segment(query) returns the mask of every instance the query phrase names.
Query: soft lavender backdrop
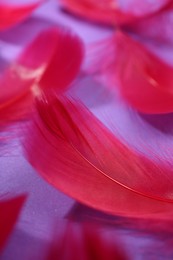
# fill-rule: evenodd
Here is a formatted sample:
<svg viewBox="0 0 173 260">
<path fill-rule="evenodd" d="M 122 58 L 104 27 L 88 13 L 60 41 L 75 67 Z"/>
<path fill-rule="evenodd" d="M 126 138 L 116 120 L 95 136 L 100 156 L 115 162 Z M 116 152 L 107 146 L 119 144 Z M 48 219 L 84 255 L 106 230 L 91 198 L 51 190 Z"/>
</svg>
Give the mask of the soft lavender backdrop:
<svg viewBox="0 0 173 260">
<path fill-rule="evenodd" d="M 149 232 L 145 236 L 143 231 L 134 228 L 129 228 L 128 224 L 123 226 L 122 222 L 127 222 L 123 218 L 110 216 L 106 215 L 83 206 L 56 190 L 42 179 L 32 168 L 26 161 L 23 156 L 18 141 L 4 145 L 4 153 L 0 160 L 0 195 L 8 197 L 15 194 L 28 193 L 28 198 L 17 225 L 1 257 L 2 260 L 30 259 L 35 260 L 37 259 L 42 260 L 47 250 L 55 225 L 58 230 L 65 219 L 72 218 L 77 222 L 85 220 L 92 221 L 99 220 L 105 233 L 105 237 L 109 236 L 113 239 L 118 236 L 128 254 L 130 259 L 138 260 L 143 259 L 173 259 L 173 253 L 164 249 L 167 242 L 165 234 L 158 236 Z M 117 100 L 112 100 L 112 95 L 109 97 L 104 95 L 105 91 L 104 86 L 100 85 L 88 77 L 81 82 L 81 91 L 77 93 L 83 100 L 86 105 L 116 134 L 121 133 L 121 138 L 126 142 L 133 144 L 135 148 L 143 152 L 147 155 L 147 149 L 152 148 L 154 153 L 160 154 L 161 159 L 163 154 L 169 162 L 172 155 L 172 150 L 171 148 L 173 140 L 172 135 L 173 134 L 172 115 L 158 116 L 147 116 L 141 115 L 133 111 L 123 102 L 119 96 L 115 94 Z M 35 11 L 32 16 L 17 26 L 6 31 L 0 33 L 0 54 L 1 64 L 5 67 L 6 63 L 16 56 L 27 42 L 42 29 L 52 25 L 57 25 L 61 24 L 70 26 L 83 38 L 86 43 L 101 39 L 111 34 L 112 30 L 107 27 L 100 26 L 85 22 L 59 9 L 56 1 L 48 1 Z M 167 49 L 146 42 L 147 46 L 153 50 L 169 62 L 171 62 L 172 53 Z"/>
</svg>

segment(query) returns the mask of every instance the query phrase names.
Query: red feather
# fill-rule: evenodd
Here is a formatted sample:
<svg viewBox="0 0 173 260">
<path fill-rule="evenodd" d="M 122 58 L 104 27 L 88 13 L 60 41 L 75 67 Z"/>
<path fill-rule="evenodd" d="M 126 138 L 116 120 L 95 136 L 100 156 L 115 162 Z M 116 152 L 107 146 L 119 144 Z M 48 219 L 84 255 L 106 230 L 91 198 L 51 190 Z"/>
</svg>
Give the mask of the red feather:
<svg viewBox="0 0 173 260">
<path fill-rule="evenodd" d="M 84 54 L 84 44 L 83 44 L 81 39 L 71 31 L 65 28 L 61 28 L 57 30 L 57 45 L 53 56 L 45 72 L 39 82 L 40 87 L 45 90 L 52 88 L 57 90 L 55 91 L 61 92 L 65 90 L 72 82 L 76 77 L 80 70 L 81 64 L 83 60 Z"/>
<path fill-rule="evenodd" d="M 173 249 L 172 247 L 173 243 L 173 221 L 158 220 L 130 218 L 109 215 L 92 209 L 85 206 L 77 203 L 73 208 L 71 212 L 69 217 L 75 221 L 79 223 L 87 222 L 91 223 L 95 223 L 97 225 L 102 226 L 102 233 L 104 230 L 113 234 L 118 234 L 121 240 L 125 246 L 126 244 L 128 255 L 128 259 L 135 259 L 138 255 L 145 259 L 147 255 L 147 257 L 155 259 L 172 259 Z M 116 242 L 116 236 L 115 239 Z"/>
<path fill-rule="evenodd" d="M 7 201 L 0 201 L 0 251 L 3 249 L 4 245 L 12 230 L 14 226 L 15 225 L 20 212 L 26 198 L 25 196 L 21 196 Z"/>
<path fill-rule="evenodd" d="M 127 216 L 159 218 L 172 218 L 173 212 L 172 184 L 173 180 L 171 167 L 166 166 L 159 163 L 155 163 L 144 157 L 132 151 L 117 139 L 90 113 L 84 107 L 65 98 L 55 99 L 50 98 L 37 101 L 37 107 L 38 113 L 32 126 L 27 126 L 29 132 L 24 145 L 27 157 L 30 162 L 46 180 L 59 189 L 76 199 L 92 207 L 116 214 Z"/>
<path fill-rule="evenodd" d="M 103 0 L 99 1 L 89 0 L 61 0 L 62 5 L 66 8 L 73 12 L 86 18 L 94 21 L 103 23 L 111 25 L 120 25 L 127 24 L 131 22 L 151 15 L 160 11 L 172 1 L 168 0 L 158 0 L 151 3 L 151 1 L 142 1 L 134 0 L 130 1 L 114 0 Z"/>
<path fill-rule="evenodd" d="M 110 236 L 106 238 L 103 236 L 104 232 L 96 226 L 92 224 L 78 224 L 70 222 L 66 226 L 62 225 L 59 232 L 58 231 L 59 235 L 55 237 L 52 243 L 50 251 L 47 260 L 55 260 L 59 259 L 64 260 L 93 260 L 91 259 L 99 260 L 103 260 L 107 259 L 112 260 L 122 260 L 129 259 L 124 252 L 120 243 L 113 241 L 111 241 Z"/>
<path fill-rule="evenodd" d="M 10 66 L 0 78 L 1 95 L 0 100 L 0 116 L 1 120 L 0 125 L 1 127 L 9 122 L 18 120 L 26 117 L 29 112 L 30 115 L 34 96 L 47 89 L 55 89 L 62 92 L 72 82 L 79 70 L 82 60 L 84 51 L 82 43 L 79 38 L 66 29 L 64 28 L 51 28 L 41 33 L 23 52 L 15 63 Z"/>
<path fill-rule="evenodd" d="M 100 46 L 96 44 L 89 50 L 89 56 L 86 67 L 86 70 L 90 73 L 106 78 L 106 83 L 121 91 L 122 96 L 131 106 L 144 113 L 167 113 L 173 111 L 173 67 L 167 64 L 141 44 L 126 34 L 119 31 L 111 39 L 101 42 Z M 101 60 L 105 60 L 104 64 L 101 63 Z"/>
<path fill-rule="evenodd" d="M 19 22 L 20 22 L 28 16 L 30 15 L 33 10 L 39 6 L 43 1 L 44 0 L 38 0 L 34 2 L 36 3 L 26 4 L 20 4 L 16 5 L 9 3 L 5 0 L 0 2 L 0 30 L 3 30 L 15 25 Z"/>
<path fill-rule="evenodd" d="M 27 113 L 30 113 L 31 107 L 33 100 L 33 95 L 31 89 L 39 80 L 39 79 L 44 72 L 49 61 L 54 53 L 57 44 L 56 39 L 56 31 L 53 29 L 51 29 L 41 33 L 23 52 L 19 57 L 16 62 L 9 66 L 6 70 L 1 76 L 0 81 L 1 92 L 0 103 L 0 119 L 1 117 L 0 125 L 4 125 L 9 122 L 14 120 L 15 121 L 20 119 L 25 118 Z"/>
<path fill-rule="evenodd" d="M 146 17 L 145 19 L 141 19 L 140 21 L 131 23 L 131 24 L 126 25 L 125 29 L 127 29 L 134 32 L 143 37 L 145 37 L 148 39 L 150 38 L 157 42 L 159 41 L 165 43 L 173 43 L 172 29 L 173 25 L 173 4 L 171 0 L 170 5 L 169 5 L 161 11 L 150 17 Z"/>
</svg>

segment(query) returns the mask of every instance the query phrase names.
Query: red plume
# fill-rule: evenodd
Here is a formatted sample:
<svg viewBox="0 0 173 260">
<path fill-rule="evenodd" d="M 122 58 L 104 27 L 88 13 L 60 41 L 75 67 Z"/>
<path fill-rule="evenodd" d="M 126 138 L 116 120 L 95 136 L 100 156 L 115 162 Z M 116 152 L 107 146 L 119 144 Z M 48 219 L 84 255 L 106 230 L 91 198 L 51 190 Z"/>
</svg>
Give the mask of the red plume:
<svg viewBox="0 0 173 260">
<path fill-rule="evenodd" d="M 84 107 L 77 103 L 73 103 L 66 98 L 57 99 L 52 97 L 40 99 L 37 103 L 37 107 L 38 113 L 31 126 L 27 126 L 28 133 L 24 144 L 26 156 L 30 162 L 45 179 L 57 188 L 63 191 L 74 198 L 92 207 L 116 214 L 127 216 L 161 218 L 172 218 L 173 213 L 172 182 L 172 168 L 168 165 L 166 166 L 146 158 L 133 151 L 123 144 L 117 139 Z"/>
</svg>

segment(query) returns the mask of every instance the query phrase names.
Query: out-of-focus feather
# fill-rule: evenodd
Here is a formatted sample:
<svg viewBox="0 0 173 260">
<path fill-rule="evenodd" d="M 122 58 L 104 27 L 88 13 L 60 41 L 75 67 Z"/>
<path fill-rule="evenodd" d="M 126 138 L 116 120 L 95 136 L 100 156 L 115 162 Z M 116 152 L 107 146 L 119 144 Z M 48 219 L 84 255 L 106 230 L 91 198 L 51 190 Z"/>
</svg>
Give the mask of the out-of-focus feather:
<svg viewBox="0 0 173 260">
<path fill-rule="evenodd" d="M 10 200 L 6 201 L 0 201 L 0 250 L 1 252 L 3 248 L 5 243 L 11 232 L 16 222 L 22 207 L 26 198 L 26 196 L 19 196 L 21 197 L 14 198 Z"/>
<path fill-rule="evenodd" d="M 0 30 L 3 30 L 15 25 L 19 22 L 21 21 L 31 14 L 31 12 L 41 4 L 44 0 L 38 0 L 34 2 L 36 3 L 21 4 L 21 2 L 17 4 L 15 4 L 9 1 L 1 0 L 0 3 Z"/>
<path fill-rule="evenodd" d="M 142 19 L 136 23 L 137 22 L 133 22 L 130 24 L 126 25 L 125 29 L 127 29 L 147 38 L 151 38 L 153 40 L 158 42 L 158 41 L 166 43 L 171 44 L 173 43 L 172 31 L 173 23 L 173 5 L 172 0 L 170 4 L 160 12 L 155 14 L 155 15 Z"/>
<path fill-rule="evenodd" d="M 121 260 L 129 259 L 123 249 L 119 241 L 111 241 L 110 238 L 103 237 L 104 233 L 100 228 L 95 225 L 87 223 L 81 224 L 77 224 L 72 222 L 68 222 L 65 227 L 64 223 L 60 228 L 59 235 L 55 237 L 52 243 L 51 248 L 47 260 L 55 260 L 59 259 L 66 260 L 90 260 L 94 259 L 99 260 L 103 260 L 107 259 L 114 260 L 114 259 Z"/>
<path fill-rule="evenodd" d="M 73 208 L 68 217 L 71 220 L 76 221 L 80 223 L 90 222 L 101 226 L 108 232 L 112 234 L 112 241 L 116 240 L 116 235 L 113 240 L 114 234 L 120 236 L 121 240 L 128 248 L 128 259 L 138 258 L 138 255 L 143 258 L 149 257 L 155 259 L 171 259 L 173 255 L 173 247 L 172 249 L 173 241 L 173 221 L 158 220 L 130 218 L 110 215 L 98 211 L 77 203 Z M 141 241 L 141 246 L 140 243 L 140 239 Z"/>
<path fill-rule="evenodd" d="M 0 78 L 0 86 L 1 90 L 0 103 L 0 125 L 3 126 L 12 121 L 15 121 L 26 117 L 26 115 L 30 112 L 33 99 L 32 87 L 35 86 L 44 72 L 49 61 L 54 53 L 57 42 L 56 31 L 53 29 L 49 29 L 49 30 L 42 32 L 23 52 L 19 57 L 16 62 L 10 65 L 2 74 Z"/>
<path fill-rule="evenodd" d="M 116 69 L 120 83 L 119 87 L 123 97 L 134 107 L 142 112 L 153 113 L 165 113 L 173 111 L 172 100 L 173 102 L 173 67 L 170 66 L 163 62 L 153 54 L 145 49 L 141 44 L 126 35 L 122 33 L 118 33 L 116 37 L 117 53 L 116 57 L 117 67 Z"/>
<path fill-rule="evenodd" d="M 173 111 L 173 87 L 172 89 L 173 81 L 173 67 L 164 62 L 140 43 L 124 33 L 119 31 L 112 38 L 102 41 L 99 47 L 98 43 L 98 51 L 96 44 L 89 49 L 89 58 L 87 62 L 86 69 L 88 72 L 106 78 L 106 84 L 110 85 L 119 90 L 123 97 L 131 106 L 144 113 L 167 113 Z M 101 60 L 105 60 L 105 64 L 101 64 Z"/>
<path fill-rule="evenodd" d="M 0 82 L 1 91 L 0 102 L 0 126 L 6 124 L 11 121 L 21 119 L 26 117 L 27 113 L 30 114 L 34 96 L 39 94 L 42 91 L 46 91 L 46 88 L 51 89 L 55 89 L 59 92 L 64 90 L 69 85 L 76 75 L 78 73 L 83 56 L 83 45 L 79 38 L 66 29 L 64 28 L 51 28 L 41 33 L 26 49 L 25 49 L 16 62 L 12 65 L 1 75 Z"/>
<path fill-rule="evenodd" d="M 76 14 L 88 19 L 92 20 L 96 22 L 100 22 L 112 25 L 115 23 L 115 18 L 116 2 L 111 0 L 107 1 L 105 1 L 103 0 L 98 3 L 95 2 L 91 0 L 84 0 L 80 1 L 76 0 L 62 0 L 60 1 L 62 5 L 62 6 L 66 8 L 66 9 L 75 13 Z"/>
<path fill-rule="evenodd" d="M 66 29 L 61 28 L 57 30 L 57 45 L 53 56 L 49 64 L 48 65 L 46 70 L 39 82 L 40 88 L 44 90 L 52 88 L 56 90 L 57 92 L 60 91 L 60 92 L 65 90 L 72 82 L 76 77 L 79 72 L 84 55 L 84 44 L 83 44 L 81 39 L 71 31 L 67 29 Z"/>
<path fill-rule="evenodd" d="M 37 101 L 37 107 L 38 113 L 34 121 L 31 126 L 27 126 L 28 130 L 24 144 L 26 156 L 32 165 L 37 169 L 39 173 L 53 185 L 76 199 L 92 207 L 116 214 L 128 216 L 159 218 L 172 218 L 173 213 L 172 186 L 172 172 L 171 168 L 152 163 L 149 159 L 142 157 L 130 150 L 118 140 L 91 114 L 84 107 L 65 98 L 55 100 L 51 97 Z"/>
<path fill-rule="evenodd" d="M 61 0 L 62 5 L 69 10 L 88 19 L 99 22 L 111 25 L 118 25 L 129 24 L 127 23 L 137 20 L 135 19 L 140 19 L 146 16 L 149 16 L 160 11 L 161 10 L 170 3 L 170 0 L 165 1 L 161 0 L 152 2 L 150 1 L 140 1 L 133 0 L 129 1 L 115 0 L 103 0 L 98 2 L 93 0 Z"/>
</svg>

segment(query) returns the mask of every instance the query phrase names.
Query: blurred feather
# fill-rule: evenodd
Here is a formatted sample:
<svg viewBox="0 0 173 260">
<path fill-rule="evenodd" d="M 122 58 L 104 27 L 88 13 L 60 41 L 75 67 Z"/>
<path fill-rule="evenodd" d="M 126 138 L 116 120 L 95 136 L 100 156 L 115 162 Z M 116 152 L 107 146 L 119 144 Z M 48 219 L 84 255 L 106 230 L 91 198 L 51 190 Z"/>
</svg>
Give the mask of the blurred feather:
<svg viewBox="0 0 173 260">
<path fill-rule="evenodd" d="M 148 17 L 137 22 L 133 22 L 125 26 L 124 27 L 125 30 L 129 30 L 134 32 L 139 35 L 148 39 L 151 39 L 157 42 L 159 42 L 171 44 L 173 43 L 172 31 L 173 21 L 173 5 L 172 0 L 169 5 L 161 11 L 152 16 Z"/>
<path fill-rule="evenodd" d="M 22 207 L 25 201 L 26 197 L 27 196 L 19 196 L 21 197 L 14 198 L 10 200 L 6 201 L 0 201 L 0 250 L 1 252 L 3 248 L 5 243 L 9 236 L 13 228 L 16 223 L 18 217 Z"/>
<path fill-rule="evenodd" d="M 131 106 L 140 111 L 146 113 L 167 113 L 173 111 L 173 94 L 172 96 L 173 91 L 172 87 L 173 83 L 173 67 L 162 60 L 136 40 L 122 32 L 118 31 L 114 36 L 99 43 L 97 48 L 97 43 L 88 48 L 88 59 L 87 57 L 84 70 L 92 74 L 96 77 L 101 79 L 104 83 L 115 88 L 120 92 L 122 96 Z M 105 60 L 104 65 L 100 60 Z"/>
<path fill-rule="evenodd" d="M 36 3 L 27 3 L 29 4 L 19 2 L 17 5 L 8 1 L 5 1 L 1 0 L 0 3 L 0 30 L 3 30 L 15 25 L 23 20 L 32 13 L 33 10 L 39 6 L 39 4 L 43 3 L 44 0 L 38 0 L 34 2 Z"/>
<path fill-rule="evenodd" d="M 173 247 L 172 249 L 173 241 L 173 224 L 172 220 L 168 221 L 164 220 L 157 220 L 137 218 L 130 218 L 118 216 L 109 215 L 96 210 L 90 208 L 78 203 L 76 203 L 69 214 L 67 218 L 78 223 L 87 223 L 85 222 L 93 223 L 102 227 L 102 232 L 104 229 L 104 236 L 106 232 L 112 235 L 112 241 L 116 240 L 116 236 L 120 237 L 123 247 L 124 248 L 128 248 L 128 259 L 138 259 L 138 257 L 152 259 L 172 259 L 173 253 Z"/>
<path fill-rule="evenodd" d="M 65 28 L 51 28 L 44 31 L 24 50 L 15 63 L 11 65 L 2 75 L 0 79 L 1 94 L 0 101 L 0 126 L 3 126 L 10 122 L 25 118 L 31 113 L 34 96 L 39 95 L 41 91 L 46 91 L 46 88 L 51 89 L 55 89 L 58 91 L 62 91 L 67 88 L 78 72 L 82 61 L 84 51 L 82 43 L 79 38 Z"/>
<path fill-rule="evenodd" d="M 127 24 L 133 21 L 144 18 L 144 17 L 152 15 L 160 11 L 172 1 L 168 0 L 164 1 L 165 0 L 158 0 L 151 3 L 151 1 L 140 1 L 133 0 L 129 1 L 115 0 L 103 0 L 98 2 L 91 0 L 60 0 L 63 6 L 69 10 L 83 17 L 97 22 L 104 23 L 110 25 L 120 25 Z"/>
<path fill-rule="evenodd" d="M 90 260 L 94 259 L 99 260 L 103 260 L 108 259 L 113 260 L 115 259 L 120 260 L 131 259 L 127 257 L 121 244 L 120 241 L 111 241 L 111 237 L 106 237 L 104 233 L 100 228 L 93 224 L 86 223 L 82 224 L 83 223 L 77 224 L 69 221 L 66 225 L 64 223 L 59 229 L 59 234 L 54 236 L 55 237 L 52 243 L 51 248 L 47 260 L 55 260 L 59 259 L 66 260 Z"/>
</svg>

